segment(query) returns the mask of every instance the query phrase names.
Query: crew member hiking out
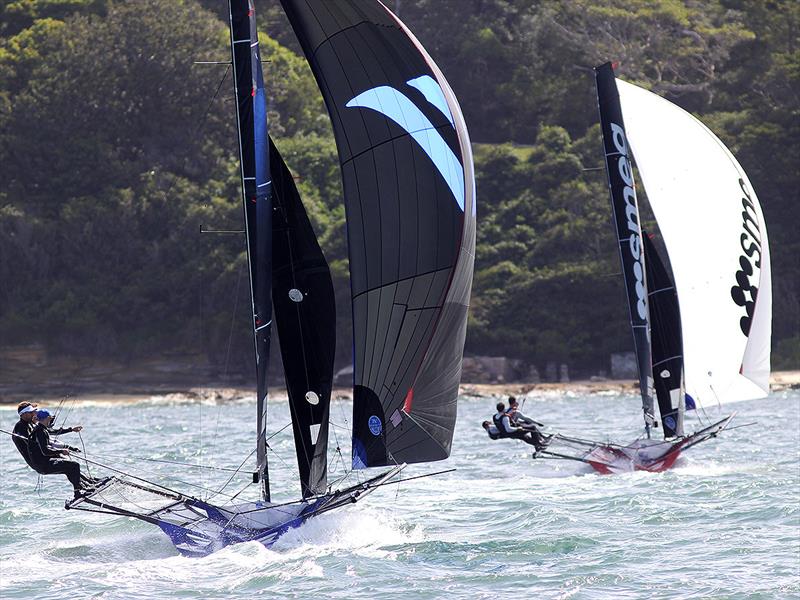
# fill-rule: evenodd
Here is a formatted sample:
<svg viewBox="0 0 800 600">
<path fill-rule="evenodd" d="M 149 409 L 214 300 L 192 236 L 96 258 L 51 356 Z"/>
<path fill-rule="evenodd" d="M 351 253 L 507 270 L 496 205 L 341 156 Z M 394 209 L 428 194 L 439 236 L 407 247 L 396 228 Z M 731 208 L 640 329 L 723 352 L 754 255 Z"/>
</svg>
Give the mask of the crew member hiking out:
<svg viewBox="0 0 800 600">
<path fill-rule="evenodd" d="M 95 480 L 82 476 L 80 466 L 77 462 L 66 460 L 61 457 L 68 456 L 70 451 L 77 451 L 77 448 L 72 448 L 68 446 L 54 443 L 50 436 L 74 431 L 79 432 L 83 427 L 78 426 L 71 428 L 50 430 L 49 428 L 54 416 L 48 411 L 43 409 L 36 412 L 36 418 L 37 422 L 33 429 L 28 446 L 32 469 L 43 475 L 56 474 L 64 474 L 73 486 L 75 498 L 80 497 L 82 488 L 93 484 Z"/>
<path fill-rule="evenodd" d="M 29 467 L 34 468 L 30 457 L 29 446 L 30 438 L 34 428 L 37 405 L 27 402 L 21 402 L 17 407 L 19 418 L 13 429 L 13 435 L 12 439 L 17 449 Z"/>
<path fill-rule="evenodd" d="M 515 396 L 509 396 L 509 406 L 505 412 L 508 416 L 512 425 L 519 427 L 531 432 L 533 438 L 537 441 L 537 445 L 546 446 L 549 442 L 552 435 L 545 436 L 537 428 L 545 426 L 521 413 L 519 403 Z"/>
<path fill-rule="evenodd" d="M 506 408 L 504 403 L 501 402 L 496 405 L 497 412 L 493 417 L 494 426 L 498 431 L 498 438 L 506 438 L 519 439 L 531 445 L 534 445 L 538 452 L 547 445 L 541 442 L 541 435 L 535 437 L 532 432 L 522 428 L 513 426 L 508 415 L 505 411 Z"/>
<path fill-rule="evenodd" d="M 496 440 L 499 439 L 499 430 L 493 425 L 488 421 L 483 421 L 482 426 L 492 440 Z"/>
</svg>

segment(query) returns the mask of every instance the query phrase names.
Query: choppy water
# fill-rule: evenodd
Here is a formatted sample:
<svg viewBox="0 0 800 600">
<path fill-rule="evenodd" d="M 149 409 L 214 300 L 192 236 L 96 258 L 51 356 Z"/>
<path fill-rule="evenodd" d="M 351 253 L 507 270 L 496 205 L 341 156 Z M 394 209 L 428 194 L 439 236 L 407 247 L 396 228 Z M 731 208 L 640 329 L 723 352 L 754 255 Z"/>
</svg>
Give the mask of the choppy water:
<svg viewBox="0 0 800 600">
<path fill-rule="evenodd" d="M 739 414 L 732 425 L 757 422 L 690 449 L 674 471 L 598 476 L 579 463 L 531 460 L 528 447 L 515 441 L 489 441 L 478 424 L 491 413 L 495 398 L 463 398 L 451 460 L 407 469 L 406 476 L 453 466 L 458 471 L 385 488 L 354 507 L 325 515 L 286 535 L 269 551 L 257 543 L 240 544 L 200 559 L 182 558 L 158 529 L 137 521 L 62 510 L 70 487 L 61 475 L 45 478 L 37 489 L 37 477 L 23 466 L 9 439 L 0 440 L 0 598 L 250 598 L 254 597 L 409 598 L 800 598 L 800 391 L 774 393 L 769 400 L 734 405 Z M 200 494 L 175 479 L 217 489 L 229 475 L 182 468 L 163 463 L 130 463 L 119 457 L 147 457 L 235 467 L 252 450 L 252 404 L 248 399 L 222 406 L 181 402 L 178 397 L 122 406 L 75 406 L 66 424 L 84 423 L 83 439 L 90 454 L 172 481 L 175 487 Z M 581 396 L 555 393 L 528 399 L 524 410 L 566 433 L 628 441 L 638 434 L 637 398 L 612 394 Z M 272 458 L 277 498 L 296 498 L 290 469 Z M 293 457 L 288 429 L 271 442 L 290 465 Z M 344 426 L 351 406 L 341 401 L 334 409 L 334 421 Z M 1 428 L 10 429 L 16 419 L 14 410 L 0 410 Z M 274 422 L 285 422 L 288 406 L 280 402 L 273 410 Z M 237 476 L 228 489 L 239 491 L 247 479 Z M 344 449 L 347 433 L 336 431 Z"/>
</svg>

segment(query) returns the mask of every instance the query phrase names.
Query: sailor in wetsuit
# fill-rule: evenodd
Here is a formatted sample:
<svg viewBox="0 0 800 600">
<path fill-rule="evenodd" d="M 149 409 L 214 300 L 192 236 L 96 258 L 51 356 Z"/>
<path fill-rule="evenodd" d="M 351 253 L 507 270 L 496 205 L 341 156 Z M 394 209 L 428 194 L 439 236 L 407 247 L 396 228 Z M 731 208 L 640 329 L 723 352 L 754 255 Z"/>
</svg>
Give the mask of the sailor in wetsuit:
<svg viewBox="0 0 800 600">
<path fill-rule="evenodd" d="M 68 456 L 70 451 L 78 450 L 62 444 L 57 444 L 51 440 L 50 435 L 57 435 L 70 432 L 78 432 L 82 430 L 81 426 L 63 429 L 48 429 L 54 418 L 49 411 L 43 409 L 36 412 L 36 418 L 37 422 L 33 429 L 28 446 L 31 467 L 40 474 L 65 474 L 73 486 L 75 497 L 79 497 L 83 488 L 94 483 L 93 479 L 82 476 L 80 469 L 80 465 L 76 462 L 64 459 L 63 456 Z"/>
<path fill-rule="evenodd" d="M 532 436 L 536 441 L 538 446 L 545 446 L 549 443 L 551 436 L 544 436 L 537 427 L 543 427 L 543 425 L 526 416 L 519 411 L 519 404 L 515 396 L 509 396 L 509 406 L 506 412 L 512 424 L 531 432 Z"/>
<path fill-rule="evenodd" d="M 541 436 L 537 437 L 527 430 L 513 425 L 512 424 L 506 410 L 505 404 L 501 402 L 496 405 L 497 412 L 493 417 L 494 426 L 498 431 L 498 438 L 506 438 L 519 439 L 531 445 L 534 445 L 537 451 L 541 449 L 546 445 L 541 442 Z M 491 432 L 486 428 L 489 433 L 491 438 Z"/>
<path fill-rule="evenodd" d="M 34 468 L 30 458 L 29 447 L 29 443 L 30 437 L 34 428 L 37 405 L 27 402 L 21 402 L 18 406 L 19 421 L 14 426 L 12 439 L 18 451 L 29 466 Z"/>
</svg>

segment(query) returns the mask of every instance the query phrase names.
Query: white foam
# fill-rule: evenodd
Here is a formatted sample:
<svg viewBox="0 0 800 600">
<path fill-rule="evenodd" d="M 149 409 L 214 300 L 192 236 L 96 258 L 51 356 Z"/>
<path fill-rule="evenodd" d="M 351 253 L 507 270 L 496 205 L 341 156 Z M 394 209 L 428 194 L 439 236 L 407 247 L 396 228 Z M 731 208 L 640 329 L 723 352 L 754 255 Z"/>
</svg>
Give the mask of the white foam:
<svg viewBox="0 0 800 600">
<path fill-rule="evenodd" d="M 362 556 L 381 557 L 393 557 L 395 552 L 385 549 L 391 546 L 398 546 L 421 541 L 424 537 L 420 527 L 411 527 L 390 512 L 385 512 L 370 506 L 353 509 L 337 511 L 321 515 L 309 520 L 300 527 L 292 529 L 278 539 L 273 546 L 274 550 L 288 555 L 319 556 L 333 554 L 342 549 Z"/>
</svg>

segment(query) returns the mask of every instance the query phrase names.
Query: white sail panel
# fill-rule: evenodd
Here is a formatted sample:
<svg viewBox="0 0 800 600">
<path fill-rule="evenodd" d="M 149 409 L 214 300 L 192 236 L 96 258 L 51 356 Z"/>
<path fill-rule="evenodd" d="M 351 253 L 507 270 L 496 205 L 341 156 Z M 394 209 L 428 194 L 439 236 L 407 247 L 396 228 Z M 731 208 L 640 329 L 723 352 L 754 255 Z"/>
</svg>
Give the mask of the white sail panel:
<svg viewBox="0 0 800 600">
<path fill-rule="evenodd" d="M 617 80 L 618 88 L 628 139 L 648 197 L 667 247 L 680 303 L 687 393 L 704 406 L 764 397 L 769 389 L 771 322 L 771 280 L 767 233 L 761 208 L 746 174 L 722 142 L 696 118 L 672 103 L 642 88 Z"/>
</svg>

